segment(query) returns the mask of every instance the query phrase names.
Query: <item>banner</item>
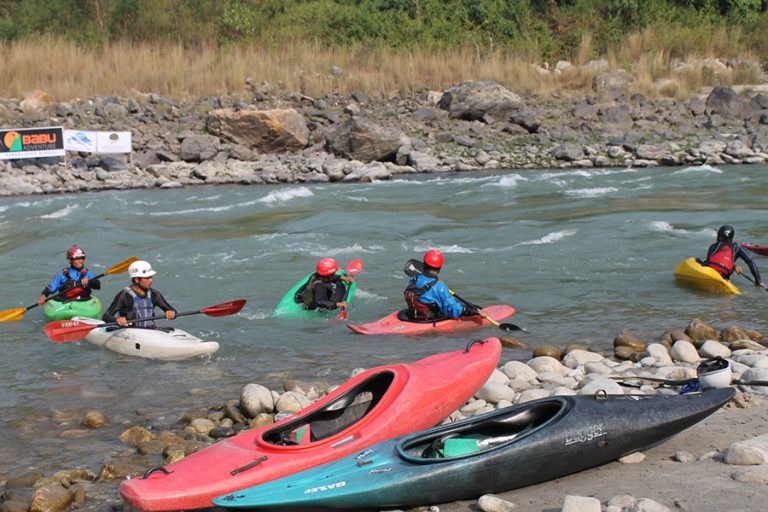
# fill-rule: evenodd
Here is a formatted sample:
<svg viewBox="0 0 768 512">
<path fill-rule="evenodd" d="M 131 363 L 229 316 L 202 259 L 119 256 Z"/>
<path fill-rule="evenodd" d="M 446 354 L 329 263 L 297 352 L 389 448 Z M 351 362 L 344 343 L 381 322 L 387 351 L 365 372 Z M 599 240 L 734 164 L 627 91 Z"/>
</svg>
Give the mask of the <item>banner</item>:
<svg viewBox="0 0 768 512">
<path fill-rule="evenodd" d="M 64 147 L 67 151 L 97 153 L 101 154 L 114 153 L 132 153 L 132 147 L 131 132 L 104 132 L 72 130 L 64 130 Z"/>
<path fill-rule="evenodd" d="M 0 160 L 28 158 L 55 157 L 65 156 L 62 127 L 48 127 L 44 128 L 24 128 L 0 130 Z"/>
</svg>

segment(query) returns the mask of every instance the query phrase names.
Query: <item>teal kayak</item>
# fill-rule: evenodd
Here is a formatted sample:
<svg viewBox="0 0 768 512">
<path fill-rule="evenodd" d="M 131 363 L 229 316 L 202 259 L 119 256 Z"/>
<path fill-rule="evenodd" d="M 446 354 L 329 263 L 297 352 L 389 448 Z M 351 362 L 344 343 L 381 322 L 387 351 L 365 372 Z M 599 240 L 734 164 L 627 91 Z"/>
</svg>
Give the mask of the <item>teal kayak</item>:
<svg viewBox="0 0 768 512">
<path fill-rule="evenodd" d="M 101 311 L 101 304 L 97 297 L 92 296 L 89 299 L 80 301 L 65 301 L 49 300 L 44 307 L 44 315 L 47 321 L 66 320 L 76 317 L 99 318 Z"/>
<path fill-rule="evenodd" d="M 278 304 L 273 312 L 272 317 L 297 318 L 323 318 L 339 313 L 335 310 L 314 310 L 306 309 L 303 303 L 296 301 L 296 295 L 299 291 L 309 280 L 314 273 L 310 273 L 302 279 L 285 294 Z M 356 281 L 349 286 L 347 302 L 351 303 L 355 295 L 356 289 Z M 346 271 L 340 269 L 335 275 L 347 275 Z"/>
</svg>

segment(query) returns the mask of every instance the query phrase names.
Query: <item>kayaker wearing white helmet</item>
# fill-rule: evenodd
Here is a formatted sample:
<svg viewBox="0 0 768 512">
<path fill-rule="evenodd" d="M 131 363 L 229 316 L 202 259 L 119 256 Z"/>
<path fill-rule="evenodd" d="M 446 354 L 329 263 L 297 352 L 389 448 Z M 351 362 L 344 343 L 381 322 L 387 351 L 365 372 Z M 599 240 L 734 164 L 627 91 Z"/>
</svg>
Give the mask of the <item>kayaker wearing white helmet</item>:
<svg viewBox="0 0 768 512">
<path fill-rule="evenodd" d="M 738 274 L 742 274 L 742 268 L 736 265 L 736 260 L 739 258 L 746 262 L 754 278 L 755 286 L 764 287 L 758 268 L 746 250 L 742 248 L 740 244 L 734 241 L 735 229 L 729 225 L 723 225 L 718 230 L 716 242 L 709 246 L 706 260 L 701 263 L 714 269 L 721 274 L 724 279 L 729 279 L 734 272 Z"/>
<path fill-rule="evenodd" d="M 66 256 L 70 266 L 63 269 L 55 275 L 51 281 L 43 290 L 37 301 L 38 305 L 43 305 L 50 295 L 64 292 L 61 301 L 84 300 L 90 299 L 91 294 L 91 289 L 100 290 L 100 281 L 97 279 L 93 279 L 94 275 L 91 271 L 84 267 L 86 255 L 84 250 L 78 245 L 74 245 L 67 250 Z"/>
<path fill-rule="evenodd" d="M 170 306 L 161 293 L 152 287 L 153 276 L 157 274 L 147 261 L 137 260 L 128 267 L 128 274 L 132 284 L 126 287 L 117 294 L 109 307 L 105 312 L 102 318 L 105 322 L 114 322 L 123 327 L 129 326 L 129 321 L 140 319 L 149 318 L 154 315 L 154 308 L 157 307 L 164 311 L 166 319 L 171 320 L 176 317 L 176 310 Z M 154 321 L 143 321 L 130 324 L 131 326 L 147 328 L 156 328 Z"/>
</svg>

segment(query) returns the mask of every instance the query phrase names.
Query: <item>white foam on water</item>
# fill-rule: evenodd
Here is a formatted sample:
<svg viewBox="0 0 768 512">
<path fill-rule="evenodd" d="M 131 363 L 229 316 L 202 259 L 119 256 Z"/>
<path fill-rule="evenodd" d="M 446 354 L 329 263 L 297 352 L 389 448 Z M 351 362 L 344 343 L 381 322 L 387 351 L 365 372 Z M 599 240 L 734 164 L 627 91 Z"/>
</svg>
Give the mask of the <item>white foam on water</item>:
<svg viewBox="0 0 768 512">
<path fill-rule="evenodd" d="M 381 295 L 362 289 L 358 287 L 355 293 L 355 301 L 361 300 L 364 302 L 380 302 L 388 300 L 388 297 Z"/>
<path fill-rule="evenodd" d="M 472 254 L 476 251 L 474 249 L 466 248 L 455 244 L 450 246 L 432 245 L 418 245 L 409 250 L 414 252 L 420 253 L 435 249 L 439 251 L 444 253 L 467 254 Z"/>
<path fill-rule="evenodd" d="M 586 197 L 596 197 L 619 191 L 614 187 L 597 187 L 595 188 L 579 189 L 573 190 L 569 190 L 565 191 L 566 194 L 571 196 Z"/>
<path fill-rule="evenodd" d="M 243 204 L 222 206 L 216 207 L 195 208 L 182 210 L 177 210 L 161 212 L 149 212 L 149 216 L 166 216 L 185 215 L 193 213 L 206 212 L 216 212 L 227 211 L 232 209 L 238 206 L 243 206 L 248 204 L 244 203 Z"/>
<path fill-rule="evenodd" d="M 67 205 L 66 207 L 46 215 L 41 215 L 41 218 L 46 219 L 53 219 L 62 218 L 67 216 L 79 207 L 76 203 L 75 205 Z"/>
<path fill-rule="evenodd" d="M 273 191 L 262 198 L 258 200 L 258 202 L 267 203 L 281 203 L 289 201 L 292 199 L 302 197 L 312 197 L 314 194 L 308 187 L 299 187 L 297 188 L 291 188 Z"/>
<path fill-rule="evenodd" d="M 541 238 L 534 240 L 522 242 L 518 245 L 537 245 L 554 243 L 565 238 L 572 236 L 576 234 L 577 230 L 564 230 L 550 233 Z"/>
<path fill-rule="evenodd" d="M 723 172 L 722 170 L 712 166 L 704 164 L 704 165 L 695 166 L 691 166 L 672 172 L 673 175 L 681 174 L 685 174 L 693 172 L 709 172 L 718 174 L 722 174 Z"/>
<path fill-rule="evenodd" d="M 528 179 L 524 177 L 519 174 L 511 174 L 502 176 L 497 181 L 483 185 L 484 186 L 491 186 L 503 188 L 513 188 L 517 186 L 520 182 L 529 181 Z"/>
</svg>

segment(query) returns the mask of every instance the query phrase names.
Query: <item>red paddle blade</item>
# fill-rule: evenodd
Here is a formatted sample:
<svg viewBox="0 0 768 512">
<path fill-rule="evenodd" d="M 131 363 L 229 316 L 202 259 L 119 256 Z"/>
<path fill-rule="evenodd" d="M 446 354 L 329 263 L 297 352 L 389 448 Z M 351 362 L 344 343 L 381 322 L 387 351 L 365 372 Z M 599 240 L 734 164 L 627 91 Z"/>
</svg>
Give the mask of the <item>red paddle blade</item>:
<svg viewBox="0 0 768 512">
<path fill-rule="evenodd" d="M 348 275 L 355 276 L 363 270 L 364 264 L 362 259 L 357 259 L 351 261 L 347 263 L 345 269 Z"/>
<path fill-rule="evenodd" d="M 47 336 L 54 342 L 61 343 L 76 341 L 82 339 L 92 330 L 100 326 L 84 322 L 73 320 L 61 320 L 47 323 L 44 329 Z"/>
<path fill-rule="evenodd" d="M 216 317 L 232 315 L 240 311 L 246 303 L 246 299 L 240 299 L 232 301 L 208 307 L 200 310 L 200 312 L 208 316 Z"/>
<path fill-rule="evenodd" d="M 338 317 L 341 320 L 346 320 L 348 315 L 346 309 L 342 309 Z"/>
</svg>

